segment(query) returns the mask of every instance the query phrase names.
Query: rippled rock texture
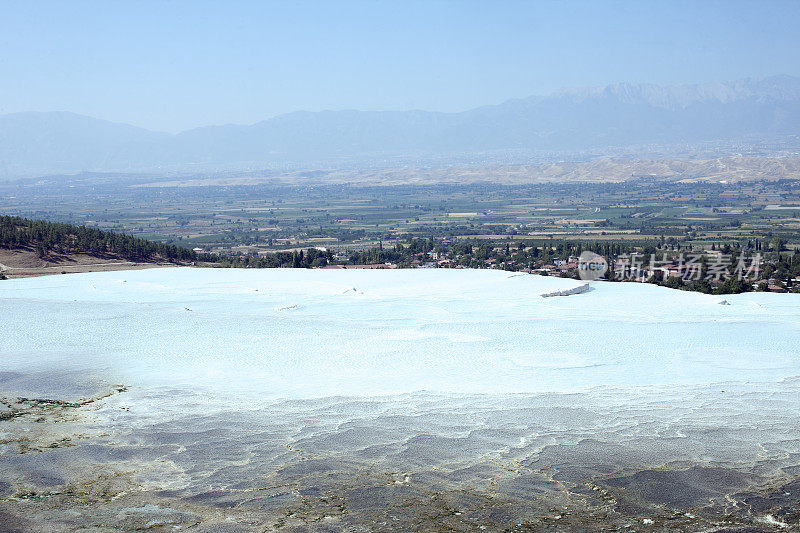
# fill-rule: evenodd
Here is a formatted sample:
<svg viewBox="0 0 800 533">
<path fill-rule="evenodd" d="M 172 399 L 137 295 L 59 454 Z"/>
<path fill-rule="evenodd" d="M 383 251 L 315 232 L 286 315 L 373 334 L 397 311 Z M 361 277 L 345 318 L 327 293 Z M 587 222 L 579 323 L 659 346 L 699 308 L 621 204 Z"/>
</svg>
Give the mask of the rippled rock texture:
<svg viewBox="0 0 800 533">
<path fill-rule="evenodd" d="M 502 395 L 466 395 L 419 393 L 380 398 L 329 398 L 267 402 L 237 397 L 213 397 L 196 390 L 168 388 L 146 389 L 110 385 L 93 399 L 62 401 L 10 398 L 3 399 L 0 522 L 9 531 L 157 530 L 228 531 L 397 531 L 539 531 L 602 530 L 749 531 L 797 529 L 800 510 L 800 383 L 788 381 L 776 384 L 636 390 L 600 389 L 574 394 Z M 13 390 L 15 378 L 6 376 L 4 386 Z"/>
</svg>

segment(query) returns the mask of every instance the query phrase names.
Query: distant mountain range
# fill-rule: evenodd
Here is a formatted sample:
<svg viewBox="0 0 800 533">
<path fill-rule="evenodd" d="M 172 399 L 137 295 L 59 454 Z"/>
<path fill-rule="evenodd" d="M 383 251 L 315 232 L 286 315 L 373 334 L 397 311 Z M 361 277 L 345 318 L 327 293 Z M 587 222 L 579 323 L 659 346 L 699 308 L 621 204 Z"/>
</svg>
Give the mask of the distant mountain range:
<svg viewBox="0 0 800 533">
<path fill-rule="evenodd" d="M 670 86 L 621 84 L 604 87 L 568 90 L 542 97 L 531 97 L 457 113 L 417 111 L 378 112 L 366 111 L 291 112 L 250 125 L 207 126 L 171 135 L 66 112 L 29 112 L 0 115 L 0 176 L 8 178 L 42 174 L 87 171 L 135 171 L 182 170 L 258 166 L 288 163 L 307 164 L 336 161 L 378 160 L 384 158 L 446 157 L 466 154 L 559 152 L 566 153 L 646 146 L 725 142 L 750 145 L 800 137 L 800 77 L 779 76 L 722 83 Z"/>
</svg>

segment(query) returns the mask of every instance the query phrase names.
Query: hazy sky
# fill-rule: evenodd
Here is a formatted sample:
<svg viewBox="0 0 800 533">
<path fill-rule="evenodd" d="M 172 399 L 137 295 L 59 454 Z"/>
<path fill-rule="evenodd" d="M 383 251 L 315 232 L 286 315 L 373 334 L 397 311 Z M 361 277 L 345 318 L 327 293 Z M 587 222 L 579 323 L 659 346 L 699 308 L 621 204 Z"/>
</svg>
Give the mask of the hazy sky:
<svg viewBox="0 0 800 533">
<path fill-rule="evenodd" d="M 800 1 L 578 2 L 416 2 L 407 0 L 392 2 L 135 1 L 47 2 L 0 0 L 0 112 L 64 110 L 171 132 L 208 124 L 255 122 L 274 115 L 295 110 L 354 109 L 388 110 L 413 109 L 457 111 L 533 94 L 545 94 L 566 86 L 601 85 L 622 81 L 668 83 L 717 81 L 782 73 L 800 76 Z"/>
</svg>

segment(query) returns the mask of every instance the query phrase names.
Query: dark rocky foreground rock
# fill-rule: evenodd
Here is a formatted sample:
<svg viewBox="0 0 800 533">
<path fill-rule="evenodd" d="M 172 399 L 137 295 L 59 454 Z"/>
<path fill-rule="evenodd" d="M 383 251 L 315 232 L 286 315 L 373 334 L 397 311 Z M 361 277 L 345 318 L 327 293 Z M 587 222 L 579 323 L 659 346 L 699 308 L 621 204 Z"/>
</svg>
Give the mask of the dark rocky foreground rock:
<svg viewBox="0 0 800 533">
<path fill-rule="evenodd" d="M 263 402 L 253 396 L 211 394 L 201 390 L 130 388 L 81 376 L 3 374 L 0 380 L 0 531 L 453 531 L 712 531 L 716 532 L 800 531 L 800 383 L 793 383 L 637 390 L 597 389 L 586 393 L 500 396 L 415 394 L 380 398 L 332 398 Z"/>
</svg>

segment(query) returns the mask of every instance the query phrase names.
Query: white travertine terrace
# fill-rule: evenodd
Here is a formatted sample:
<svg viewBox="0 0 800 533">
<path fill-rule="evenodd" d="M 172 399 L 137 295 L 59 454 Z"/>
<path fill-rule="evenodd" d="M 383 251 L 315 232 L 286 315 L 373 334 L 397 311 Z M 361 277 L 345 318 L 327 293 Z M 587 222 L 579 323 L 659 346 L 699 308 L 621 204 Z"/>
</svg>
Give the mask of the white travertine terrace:
<svg viewBox="0 0 800 533">
<path fill-rule="evenodd" d="M 775 381 L 800 374 L 800 296 L 758 293 L 724 296 L 729 305 L 719 305 L 721 297 L 638 284 L 593 282 L 591 291 L 566 298 L 540 298 L 541 294 L 572 289 L 583 284 L 577 281 L 492 271 L 448 270 L 314 270 L 154 269 L 21 279 L 0 283 L 0 313 L 3 317 L 1 370 L 93 370 L 130 384 L 190 384 L 197 386 L 256 393 L 265 398 L 384 395 L 419 391 L 473 393 L 529 393 L 578 390 L 601 386 L 696 385 L 725 381 Z"/>
</svg>

